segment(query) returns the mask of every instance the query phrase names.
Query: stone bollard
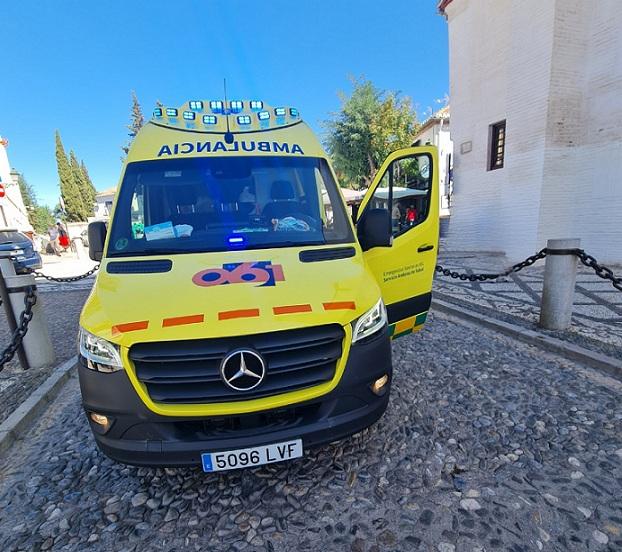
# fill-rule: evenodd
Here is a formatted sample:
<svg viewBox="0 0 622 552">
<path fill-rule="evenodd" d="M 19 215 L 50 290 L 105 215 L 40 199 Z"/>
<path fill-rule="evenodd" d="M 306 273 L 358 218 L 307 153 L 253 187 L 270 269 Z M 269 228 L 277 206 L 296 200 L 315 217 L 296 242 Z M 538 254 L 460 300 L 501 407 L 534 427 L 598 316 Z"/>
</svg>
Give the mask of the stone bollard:
<svg viewBox="0 0 622 552">
<path fill-rule="evenodd" d="M 37 301 L 33 308 L 33 317 L 28 326 L 28 330 L 22 342 L 23 348 L 28 366 L 24 366 L 21 356 L 22 368 L 40 368 L 54 363 L 55 356 L 46 321 L 43 314 L 41 296 L 37 293 Z M 0 252 L 0 269 L 8 295 L 15 319 L 19 324 L 19 318 L 24 309 L 24 298 L 25 294 L 23 290 L 25 286 L 35 285 L 35 280 L 33 274 L 16 275 L 13 263 L 10 258 L 9 252 Z"/>
<path fill-rule="evenodd" d="M 539 325 L 545 329 L 558 330 L 565 330 L 570 326 L 573 307 L 578 257 L 573 254 L 554 254 L 549 251 L 576 249 L 580 247 L 580 239 L 549 239 L 547 243 L 548 252 L 545 262 L 544 280 Z"/>
<path fill-rule="evenodd" d="M 87 258 L 88 257 L 85 249 L 82 237 L 77 237 L 72 240 L 75 246 L 76 251 L 77 259 L 82 260 Z"/>
</svg>

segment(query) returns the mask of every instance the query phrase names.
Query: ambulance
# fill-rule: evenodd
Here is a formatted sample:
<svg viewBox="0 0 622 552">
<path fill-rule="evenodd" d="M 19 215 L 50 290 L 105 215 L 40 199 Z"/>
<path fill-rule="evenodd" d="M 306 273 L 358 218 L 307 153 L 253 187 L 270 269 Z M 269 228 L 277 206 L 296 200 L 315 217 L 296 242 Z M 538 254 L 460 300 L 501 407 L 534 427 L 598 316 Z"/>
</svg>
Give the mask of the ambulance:
<svg viewBox="0 0 622 552">
<path fill-rule="evenodd" d="M 102 264 L 80 317 L 78 370 L 84 409 L 98 447 L 108 456 L 123 463 L 152 466 L 201 466 L 207 473 L 300 458 L 310 448 L 347 437 L 375 423 L 387 408 L 392 377 L 391 340 L 421 330 L 428 312 L 439 237 L 438 151 L 432 146 L 401 149 L 389 155 L 368 188 L 354 217 L 342 196 L 328 156 L 295 107 L 271 107 L 260 100 L 192 100 L 179 107 L 156 107 L 152 118 L 135 137 L 124 166 L 109 223 L 91 222 L 88 232 L 90 257 Z"/>
</svg>

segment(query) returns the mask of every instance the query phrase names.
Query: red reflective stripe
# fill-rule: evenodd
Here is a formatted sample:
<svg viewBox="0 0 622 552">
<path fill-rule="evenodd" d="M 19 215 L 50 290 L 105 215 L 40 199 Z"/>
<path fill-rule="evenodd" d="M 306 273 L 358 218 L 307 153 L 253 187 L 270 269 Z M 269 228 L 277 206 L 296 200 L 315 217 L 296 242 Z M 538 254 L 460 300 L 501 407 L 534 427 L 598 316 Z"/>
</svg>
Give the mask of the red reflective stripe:
<svg viewBox="0 0 622 552">
<path fill-rule="evenodd" d="M 141 321 L 129 323 L 119 324 L 112 327 L 112 334 L 115 335 L 120 333 L 124 333 L 139 330 L 143 330 L 148 328 L 149 321 Z"/>
<path fill-rule="evenodd" d="M 204 314 L 198 314 L 196 315 L 192 315 L 176 317 L 169 318 L 163 319 L 162 323 L 162 327 L 167 327 L 204 322 Z"/>
<path fill-rule="evenodd" d="M 260 313 L 259 314 L 259 309 L 239 309 L 241 310 L 236 310 L 219 312 L 218 315 L 219 320 L 226 320 L 238 318 L 253 317 L 258 317 Z"/>
<path fill-rule="evenodd" d="M 339 302 L 333 302 L 323 303 L 324 310 L 355 310 L 356 308 L 355 302 L 351 301 L 343 301 Z"/>
<path fill-rule="evenodd" d="M 274 307 L 273 311 L 275 315 L 284 314 L 296 313 L 307 312 L 311 312 L 312 308 L 310 304 L 301 304 L 299 305 L 290 305 Z"/>
</svg>

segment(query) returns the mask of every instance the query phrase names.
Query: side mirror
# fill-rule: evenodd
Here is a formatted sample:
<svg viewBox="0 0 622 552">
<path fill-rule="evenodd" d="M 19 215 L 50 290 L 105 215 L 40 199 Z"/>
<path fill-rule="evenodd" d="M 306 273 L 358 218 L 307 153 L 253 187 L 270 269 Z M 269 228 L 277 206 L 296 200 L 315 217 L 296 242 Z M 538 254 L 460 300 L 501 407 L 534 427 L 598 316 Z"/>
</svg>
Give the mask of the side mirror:
<svg viewBox="0 0 622 552">
<path fill-rule="evenodd" d="M 364 252 L 374 247 L 389 247 L 391 244 L 391 225 L 390 214 L 387 209 L 369 209 L 364 212 L 357 225 L 357 233 L 360 244 Z"/>
<path fill-rule="evenodd" d="M 96 221 L 88 224 L 88 238 L 89 256 L 91 260 L 97 261 L 101 261 L 103 255 L 104 247 L 107 231 L 106 224 L 102 221 Z"/>
</svg>

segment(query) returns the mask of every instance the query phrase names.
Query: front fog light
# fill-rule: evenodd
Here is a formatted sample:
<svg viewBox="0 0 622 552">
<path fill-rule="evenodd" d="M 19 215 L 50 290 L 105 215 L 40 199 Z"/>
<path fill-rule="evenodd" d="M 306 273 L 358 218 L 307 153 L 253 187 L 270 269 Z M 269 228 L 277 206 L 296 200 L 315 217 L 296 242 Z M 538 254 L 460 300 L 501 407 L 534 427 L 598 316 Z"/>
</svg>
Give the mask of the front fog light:
<svg viewBox="0 0 622 552">
<path fill-rule="evenodd" d="M 93 422 L 101 426 L 106 427 L 108 426 L 109 422 L 108 417 L 94 412 L 91 412 L 90 417 Z"/>
<path fill-rule="evenodd" d="M 371 389 L 376 395 L 380 395 L 384 393 L 386 384 L 388 383 L 389 379 L 388 375 L 386 374 L 380 378 L 374 381 L 375 382 L 371 385 Z"/>
<path fill-rule="evenodd" d="M 387 316 L 386 309 L 381 298 L 372 308 L 356 320 L 353 331 L 352 342 L 354 343 L 372 335 L 382 330 L 387 325 Z"/>
<path fill-rule="evenodd" d="M 79 340 L 79 352 L 84 360 L 86 367 L 92 370 L 100 372 L 115 372 L 123 369 L 118 346 L 104 339 L 94 335 L 80 327 Z"/>
</svg>

